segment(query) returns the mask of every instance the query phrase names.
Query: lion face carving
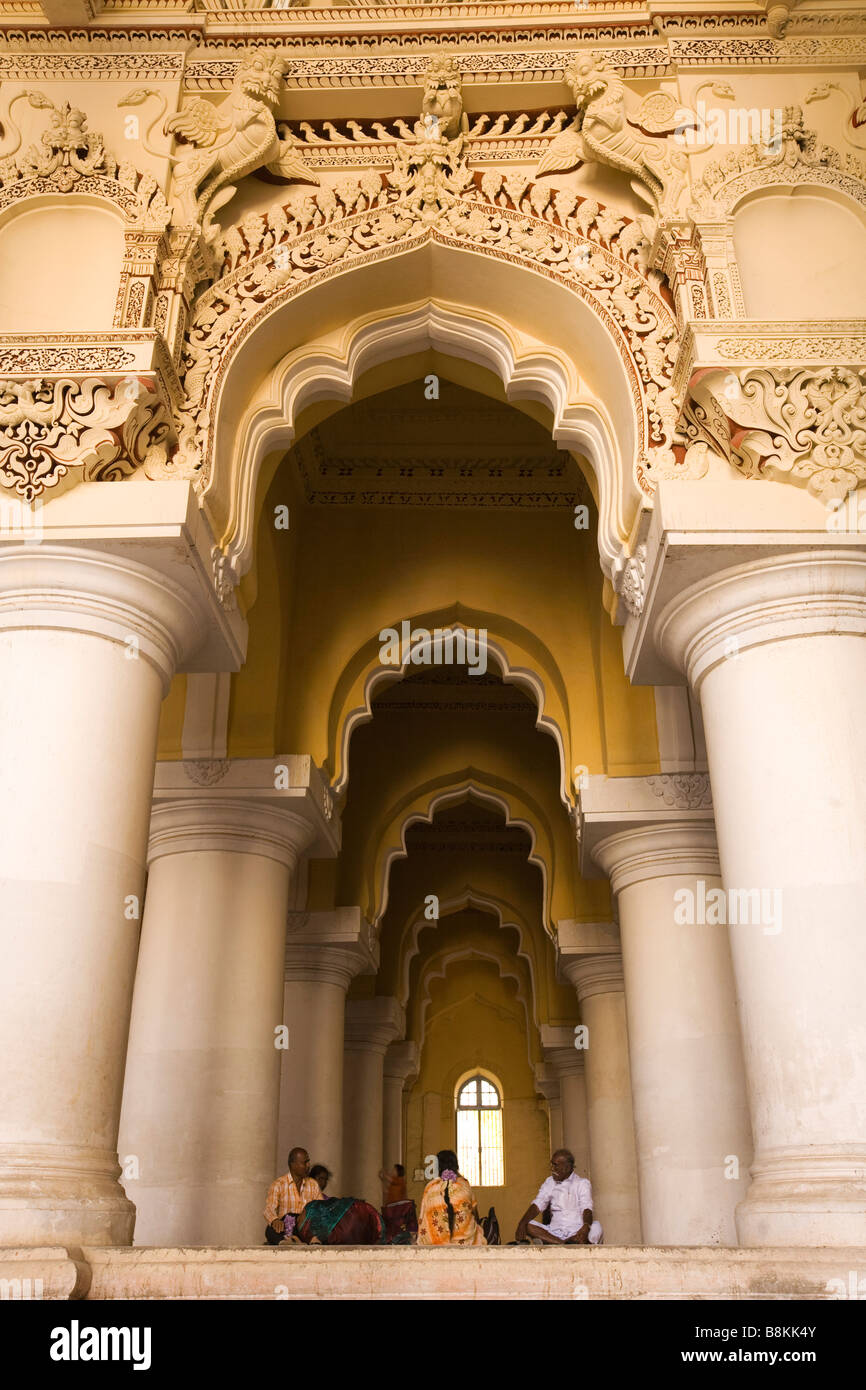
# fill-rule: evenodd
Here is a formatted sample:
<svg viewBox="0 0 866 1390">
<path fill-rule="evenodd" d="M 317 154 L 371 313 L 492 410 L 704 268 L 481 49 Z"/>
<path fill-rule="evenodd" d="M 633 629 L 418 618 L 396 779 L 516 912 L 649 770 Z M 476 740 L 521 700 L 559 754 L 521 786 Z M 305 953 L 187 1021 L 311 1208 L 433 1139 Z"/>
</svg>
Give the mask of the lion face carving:
<svg viewBox="0 0 866 1390">
<path fill-rule="evenodd" d="M 285 60 L 259 54 L 248 57 L 239 68 L 236 79 L 236 87 L 247 96 L 265 103 L 272 108 L 277 104 L 286 67 Z"/>
<path fill-rule="evenodd" d="M 455 139 L 466 130 L 468 123 L 463 113 L 460 76 L 455 57 L 438 54 L 431 59 L 425 78 L 422 115 L 426 126 L 433 127 L 432 133 L 446 140 Z"/>
</svg>

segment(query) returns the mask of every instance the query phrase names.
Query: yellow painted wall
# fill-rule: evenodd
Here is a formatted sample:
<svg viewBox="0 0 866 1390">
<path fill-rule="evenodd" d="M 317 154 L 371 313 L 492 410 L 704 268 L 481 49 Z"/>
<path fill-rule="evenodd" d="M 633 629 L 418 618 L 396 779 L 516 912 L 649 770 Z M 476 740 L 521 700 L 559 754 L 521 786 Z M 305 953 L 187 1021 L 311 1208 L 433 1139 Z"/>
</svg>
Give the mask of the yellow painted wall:
<svg viewBox="0 0 866 1390">
<path fill-rule="evenodd" d="M 418 1078 L 408 1095 L 405 1161 L 410 1194 L 419 1204 L 425 1183 L 412 1181 L 415 1168 L 423 1168 L 425 1155 L 456 1144 L 454 1089 L 459 1077 L 474 1066 L 493 1072 L 502 1086 L 506 1186 L 475 1191 L 482 1215 L 495 1205 L 504 1241 L 513 1239 L 515 1226 L 549 1171 L 549 1128 L 545 1107 L 536 1095 L 527 1052 L 526 1021 L 522 1005 L 516 1000 L 514 983 L 502 980 L 494 967 L 482 962 L 458 962 L 449 969 L 446 979 L 434 981 Z"/>
</svg>

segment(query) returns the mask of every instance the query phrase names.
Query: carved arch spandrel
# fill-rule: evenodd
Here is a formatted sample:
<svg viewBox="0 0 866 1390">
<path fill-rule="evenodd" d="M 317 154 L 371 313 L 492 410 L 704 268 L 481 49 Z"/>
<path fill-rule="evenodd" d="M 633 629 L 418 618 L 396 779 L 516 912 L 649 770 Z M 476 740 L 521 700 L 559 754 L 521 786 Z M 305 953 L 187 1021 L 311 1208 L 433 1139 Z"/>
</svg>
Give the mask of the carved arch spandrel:
<svg viewBox="0 0 866 1390">
<path fill-rule="evenodd" d="M 504 189 L 486 196 L 471 178 L 432 215 L 411 196 L 372 182 L 339 205 L 332 189 L 323 209 L 320 193 L 284 210 L 261 229 L 265 247 L 240 245 L 229 257 L 227 273 L 201 296 L 187 337 L 184 360 L 187 401 L 181 434 L 183 451 L 201 468 L 201 490 L 210 508 L 226 485 L 221 476 L 237 441 L 219 439 L 227 418 L 235 421 L 248 404 L 232 381 L 242 371 L 259 379 L 274 367 L 250 350 L 257 335 L 260 346 L 279 337 L 278 316 L 299 297 L 353 270 L 372 267 L 417 250 L 469 253 L 478 258 L 477 278 L 489 275 L 492 261 L 542 278 L 564 297 L 562 317 L 572 323 L 580 313 L 601 334 L 617 364 L 605 382 L 628 401 L 629 459 L 618 462 L 616 479 L 599 477 L 599 513 L 623 513 L 629 530 L 642 499 L 652 496 L 651 465 L 675 463 L 672 449 L 675 415 L 671 379 L 678 330 L 672 308 L 640 267 L 642 235 L 630 219 L 607 216 L 606 237 L 591 219 L 581 226 L 581 199 L 548 187 L 526 184 L 513 201 Z M 603 566 L 616 583 L 617 563 L 605 550 L 621 555 L 624 541 L 620 533 L 602 547 Z M 229 544 L 239 532 L 239 518 L 216 510 L 213 520 Z"/>
</svg>

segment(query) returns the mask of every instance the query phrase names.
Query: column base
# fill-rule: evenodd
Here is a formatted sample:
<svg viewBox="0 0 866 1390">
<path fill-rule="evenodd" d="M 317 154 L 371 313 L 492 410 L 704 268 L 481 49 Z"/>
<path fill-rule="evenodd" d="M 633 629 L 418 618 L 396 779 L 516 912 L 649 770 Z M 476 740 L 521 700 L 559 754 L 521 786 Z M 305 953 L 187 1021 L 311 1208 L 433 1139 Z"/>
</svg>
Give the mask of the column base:
<svg viewBox="0 0 866 1390">
<path fill-rule="evenodd" d="M 57 1145 L 5 1145 L 0 1145 L 0 1246 L 79 1246 L 93 1244 L 115 1246 L 131 1246 L 135 1222 L 135 1208 L 117 1181 L 120 1171 L 116 1152 Z"/>
<path fill-rule="evenodd" d="M 740 1245 L 746 1247 L 776 1246 L 845 1247 L 866 1245 L 866 1147 L 817 1150 L 813 1148 L 779 1150 L 762 1156 L 751 1168 L 753 1181 L 746 1197 L 736 1208 L 736 1224 Z"/>
</svg>

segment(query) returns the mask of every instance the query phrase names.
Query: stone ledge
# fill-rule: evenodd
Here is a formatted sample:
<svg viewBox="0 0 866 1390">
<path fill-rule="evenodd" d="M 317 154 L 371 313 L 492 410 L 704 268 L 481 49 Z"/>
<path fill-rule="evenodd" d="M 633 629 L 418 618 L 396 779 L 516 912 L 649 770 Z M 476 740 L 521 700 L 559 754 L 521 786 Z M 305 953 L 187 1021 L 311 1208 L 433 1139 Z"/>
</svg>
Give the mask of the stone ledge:
<svg viewBox="0 0 866 1390">
<path fill-rule="evenodd" d="M 866 1249 L 733 1249 L 713 1247 L 612 1247 L 568 1249 L 508 1246 L 488 1249 L 395 1247 L 297 1248 L 112 1248 L 0 1250 L 0 1274 L 6 1278 L 44 1277 L 52 1267 L 60 1277 L 45 1279 L 43 1297 L 57 1299 L 205 1299 L 224 1300 L 349 1299 L 372 1300 L 472 1298 L 476 1299 L 733 1300 L 832 1300 L 856 1296 L 862 1271 L 866 1271 Z"/>
</svg>

